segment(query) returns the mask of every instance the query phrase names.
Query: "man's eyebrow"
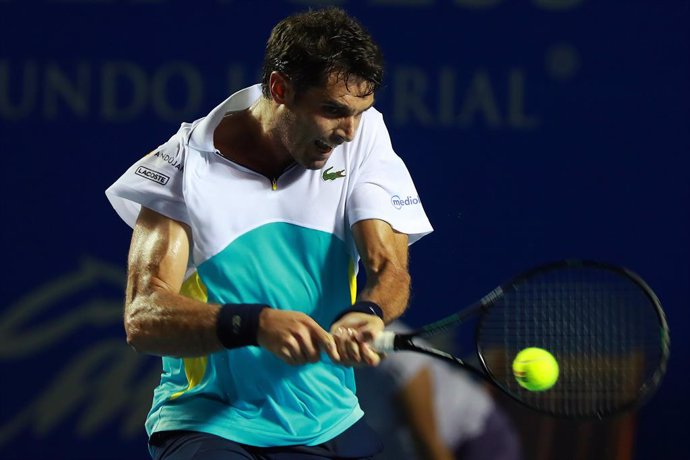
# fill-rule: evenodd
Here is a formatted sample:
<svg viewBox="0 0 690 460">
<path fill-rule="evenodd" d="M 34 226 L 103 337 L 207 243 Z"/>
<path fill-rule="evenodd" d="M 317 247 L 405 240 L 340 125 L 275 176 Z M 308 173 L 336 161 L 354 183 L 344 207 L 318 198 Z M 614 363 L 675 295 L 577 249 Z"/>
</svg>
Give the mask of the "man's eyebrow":
<svg viewBox="0 0 690 460">
<path fill-rule="evenodd" d="M 351 109 L 347 106 L 336 101 L 331 99 L 327 99 L 324 104 L 335 108 L 344 113 L 350 114 L 357 113 Z M 362 113 L 370 109 L 376 101 L 372 100 L 371 104 L 364 109 L 358 113 Z"/>
</svg>

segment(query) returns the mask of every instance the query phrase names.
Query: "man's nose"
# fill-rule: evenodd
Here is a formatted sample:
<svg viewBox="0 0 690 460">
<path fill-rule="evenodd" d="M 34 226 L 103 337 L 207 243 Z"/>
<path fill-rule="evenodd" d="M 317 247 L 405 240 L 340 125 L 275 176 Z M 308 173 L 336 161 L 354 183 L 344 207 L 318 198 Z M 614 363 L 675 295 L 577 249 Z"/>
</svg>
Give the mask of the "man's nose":
<svg viewBox="0 0 690 460">
<path fill-rule="evenodd" d="M 357 119 L 353 116 L 342 118 L 338 127 L 335 133 L 336 135 L 336 141 L 340 144 L 345 142 L 349 142 L 353 140 L 355 132 L 357 128 Z"/>
</svg>

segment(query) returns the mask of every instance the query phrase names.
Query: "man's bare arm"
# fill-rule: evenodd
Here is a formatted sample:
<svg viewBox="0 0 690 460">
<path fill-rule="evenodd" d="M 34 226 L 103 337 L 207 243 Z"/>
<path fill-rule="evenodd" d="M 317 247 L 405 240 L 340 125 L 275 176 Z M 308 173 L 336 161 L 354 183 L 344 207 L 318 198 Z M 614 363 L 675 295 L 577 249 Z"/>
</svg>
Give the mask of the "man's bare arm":
<svg viewBox="0 0 690 460">
<path fill-rule="evenodd" d="M 178 356 L 200 356 L 222 349 L 216 334 L 216 320 L 220 306 L 203 303 L 179 294 L 188 262 L 190 242 L 190 229 L 185 225 L 146 208 L 142 208 L 133 232 L 128 261 L 128 271 L 125 306 L 125 326 L 128 343 L 140 352 L 157 355 Z"/>
<path fill-rule="evenodd" d="M 382 308 L 384 320 L 374 315 L 357 312 L 350 312 L 334 323 L 331 328 L 343 363 L 350 365 L 377 365 L 380 361 L 380 357 L 368 344 L 384 329 L 384 321 L 389 322 L 400 316 L 407 306 L 410 288 L 410 277 L 408 271 L 408 238 L 406 234 L 395 232 L 387 222 L 373 219 L 357 222 L 352 228 L 355 241 L 366 272 L 366 284 L 356 300 L 374 302 Z"/>
<path fill-rule="evenodd" d="M 401 315 L 408 305 L 410 290 L 410 276 L 408 270 L 408 235 L 394 231 L 392 227 L 385 221 L 372 219 L 358 222 L 353 227 L 353 235 L 366 272 L 366 285 L 358 296 L 358 300 L 369 300 L 378 304 L 383 310 L 385 323 L 389 323 Z"/>
<path fill-rule="evenodd" d="M 205 355 L 223 349 L 217 334 L 217 321 L 220 305 L 208 304 L 179 294 L 188 262 L 191 232 L 187 226 L 143 207 L 134 230 L 130 249 L 125 311 L 125 325 L 128 343 L 138 351 L 154 355 L 188 357 Z M 260 312 L 257 338 L 258 344 L 290 364 L 302 364 L 320 359 L 320 349 L 325 350 L 335 362 L 340 359 L 332 337 L 311 318 L 303 313 L 265 308 Z"/>
</svg>

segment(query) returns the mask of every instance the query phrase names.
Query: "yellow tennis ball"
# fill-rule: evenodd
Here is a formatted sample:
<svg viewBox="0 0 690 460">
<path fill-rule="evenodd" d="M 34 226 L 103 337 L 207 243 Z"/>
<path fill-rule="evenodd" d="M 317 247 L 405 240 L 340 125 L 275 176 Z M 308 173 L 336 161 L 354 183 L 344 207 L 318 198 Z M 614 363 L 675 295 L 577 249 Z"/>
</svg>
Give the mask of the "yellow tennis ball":
<svg viewBox="0 0 690 460">
<path fill-rule="evenodd" d="M 535 347 L 530 347 L 520 351 L 515 358 L 512 366 L 514 375 L 519 385 L 531 391 L 544 391 L 549 389 L 555 384 L 558 379 L 559 373 L 559 367 L 557 362 L 553 355 L 547 351 L 543 349 Z"/>
</svg>

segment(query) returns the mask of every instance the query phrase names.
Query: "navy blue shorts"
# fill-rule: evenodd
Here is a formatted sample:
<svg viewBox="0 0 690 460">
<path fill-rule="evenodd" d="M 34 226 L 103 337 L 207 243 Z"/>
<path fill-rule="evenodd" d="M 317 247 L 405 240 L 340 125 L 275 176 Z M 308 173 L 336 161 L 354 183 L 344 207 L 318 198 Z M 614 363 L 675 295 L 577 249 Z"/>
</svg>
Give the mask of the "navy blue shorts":
<svg viewBox="0 0 690 460">
<path fill-rule="evenodd" d="M 327 442 L 316 446 L 288 446 L 264 448 L 244 445 L 210 434 L 192 431 L 166 431 L 154 433 L 149 442 L 149 449 L 153 460 L 234 460 L 238 459 L 255 460 L 289 460 L 356 459 L 364 460 L 369 459 L 382 450 L 383 446 L 378 436 L 361 418 L 357 423 L 338 436 Z"/>
</svg>

